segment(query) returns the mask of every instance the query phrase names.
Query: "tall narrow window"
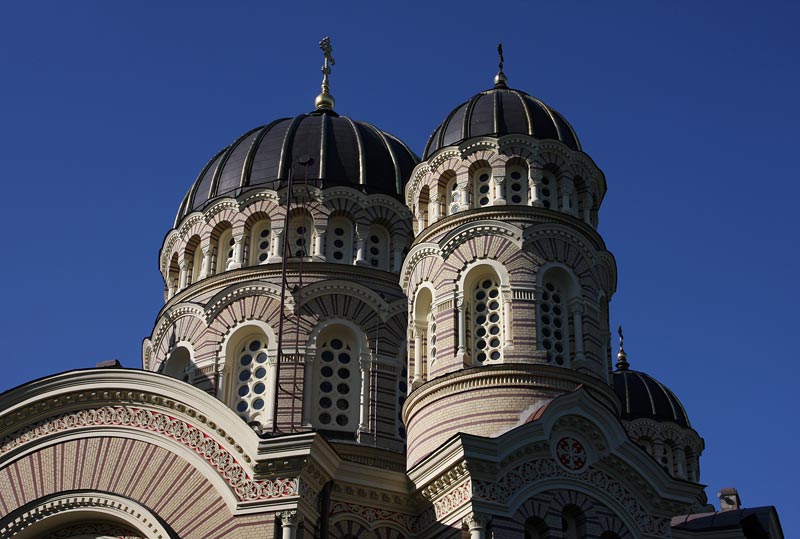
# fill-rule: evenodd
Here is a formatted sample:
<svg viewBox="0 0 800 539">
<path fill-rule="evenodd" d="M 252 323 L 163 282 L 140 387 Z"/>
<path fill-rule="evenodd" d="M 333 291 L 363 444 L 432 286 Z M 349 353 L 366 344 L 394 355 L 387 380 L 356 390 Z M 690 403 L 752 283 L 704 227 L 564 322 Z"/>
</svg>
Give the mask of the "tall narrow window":
<svg viewBox="0 0 800 539">
<path fill-rule="evenodd" d="M 369 227 L 369 235 L 367 241 L 367 257 L 370 267 L 389 271 L 390 249 L 389 236 L 385 228 L 379 225 L 374 224 Z"/>
<path fill-rule="evenodd" d="M 524 535 L 525 539 L 546 539 L 548 536 L 548 527 L 543 519 L 536 517 L 531 517 L 526 520 L 525 525 L 525 533 Z"/>
<path fill-rule="evenodd" d="M 231 404 L 239 415 L 246 421 L 257 421 L 263 424 L 269 418 L 264 417 L 265 413 L 268 382 L 267 377 L 268 372 L 267 359 L 268 342 L 263 334 L 258 333 L 240 340 L 234 350 L 233 355 L 230 359 L 232 365 L 229 371 L 232 389 Z"/>
<path fill-rule="evenodd" d="M 487 168 L 482 168 L 474 173 L 472 191 L 473 191 L 476 203 L 473 207 L 483 207 L 491 205 L 493 200 L 491 185 L 492 182 L 491 169 Z"/>
<path fill-rule="evenodd" d="M 583 539 L 586 535 L 585 517 L 580 508 L 574 505 L 567 505 L 562 512 L 562 531 L 564 539 Z"/>
<path fill-rule="evenodd" d="M 548 361 L 554 362 L 559 365 L 564 365 L 567 355 L 568 339 L 566 334 L 567 322 L 563 291 L 558 281 L 554 279 L 544 280 L 544 290 L 542 291 L 540 309 L 541 313 L 540 322 L 541 343 L 543 348 L 548 352 Z"/>
<path fill-rule="evenodd" d="M 288 238 L 288 245 L 287 247 L 290 257 L 303 258 L 311 256 L 312 224 L 310 217 L 304 214 L 298 214 L 291 217 L 289 223 Z"/>
<path fill-rule="evenodd" d="M 317 427 L 328 430 L 355 431 L 358 425 L 359 412 L 360 376 L 360 367 L 359 362 L 360 348 L 353 332 L 348 328 L 340 326 L 330 326 L 321 332 L 319 336 L 315 369 L 315 376 L 317 395 L 315 406 L 314 422 Z"/>
<path fill-rule="evenodd" d="M 583 358 L 583 342 L 582 331 L 577 332 L 578 341 L 576 341 L 575 324 L 582 325 L 582 317 L 580 309 L 574 309 L 576 303 L 580 303 L 580 289 L 577 280 L 569 270 L 563 267 L 553 266 L 540 274 L 538 284 L 538 302 L 537 311 L 538 341 L 540 348 L 547 352 L 547 361 L 557 366 L 569 366 L 572 360 Z"/>
<path fill-rule="evenodd" d="M 557 194 L 557 185 L 555 177 L 550 171 L 546 171 L 542 174 L 540 192 L 542 205 L 546 208 L 558 209 Z"/>
<path fill-rule="evenodd" d="M 269 258 L 271 245 L 272 241 L 271 236 L 271 224 L 269 219 L 264 219 L 256 223 L 252 230 L 250 238 L 250 265 L 257 265 L 267 263 Z"/>
<path fill-rule="evenodd" d="M 398 381 L 397 394 L 397 425 L 398 437 L 403 440 L 405 440 L 407 435 L 404 423 L 402 417 L 402 408 L 406 400 L 408 389 L 408 370 L 404 367 L 401 371 Z"/>
<path fill-rule="evenodd" d="M 420 191 L 418 199 L 418 215 L 417 232 L 421 231 L 429 225 L 429 188 L 425 185 Z"/>
<path fill-rule="evenodd" d="M 478 364 L 498 361 L 502 358 L 501 349 L 502 339 L 501 335 L 502 315 L 499 279 L 493 275 L 488 275 L 475 281 L 472 287 L 472 307 L 471 311 L 473 352 L 472 356 Z"/>
<path fill-rule="evenodd" d="M 189 350 L 182 346 L 177 346 L 172 352 L 166 361 L 163 369 L 163 373 L 168 376 L 187 382 L 190 380 L 190 369 L 192 364 L 191 357 Z"/>
<path fill-rule="evenodd" d="M 452 215 L 457 213 L 462 202 L 460 193 L 459 193 L 457 181 L 454 177 L 447 186 L 446 191 L 446 202 L 448 215 Z"/>
<path fill-rule="evenodd" d="M 508 177 L 506 181 L 507 191 L 507 203 L 512 204 L 528 204 L 528 173 L 527 168 L 520 165 L 515 165 L 510 167 Z"/>
<path fill-rule="evenodd" d="M 353 260 L 353 229 L 352 222 L 346 217 L 338 216 L 330 219 L 327 229 L 326 238 L 327 242 L 326 251 L 326 258 L 328 262 L 348 264 L 352 264 Z"/>
</svg>

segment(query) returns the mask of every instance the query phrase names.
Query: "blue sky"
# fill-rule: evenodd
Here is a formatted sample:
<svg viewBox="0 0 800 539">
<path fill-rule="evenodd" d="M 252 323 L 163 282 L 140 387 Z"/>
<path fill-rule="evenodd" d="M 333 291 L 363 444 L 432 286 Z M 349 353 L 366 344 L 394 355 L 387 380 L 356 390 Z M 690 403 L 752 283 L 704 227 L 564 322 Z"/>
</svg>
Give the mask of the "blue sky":
<svg viewBox="0 0 800 539">
<path fill-rule="evenodd" d="M 0 21 L 0 141 L 4 209 L 0 223 L 7 236 L 0 269 L 7 305 L 0 318 L 5 373 L 0 390 L 52 373 L 115 358 L 131 368 L 141 365 L 141 340 L 149 334 L 164 295 L 156 255 L 184 194 L 209 157 L 245 131 L 274 119 L 310 111 L 320 83 L 319 39 L 330 34 L 337 63 L 330 81 L 339 112 L 395 133 L 420 154 L 429 134 L 453 107 L 490 85 L 496 68 L 496 43 L 503 41 L 510 85 L 539 97 L 570 119 L 586 151 L 606 174 L 609 190 L 601 211 L 601 230 L 619 265 L 619 288 L 611 304 L 612 324 L 624 324 L 631 367 L 651 373 L 677 393 L 707 445 L 700 468 L 712 502 L 719 487 L 737 486 L 746 506 L 777 504 L 787 537 L 800 534 L 800 517 L 793 515 L 798 474 L 790 456 L 800 453 L 796 419 L 792 419 L 800 371 L 791 339 L 798 333 L 798 186 L 796 165 L 800 60 L 796 28 L 800 8 L 790 2 L 548 2 L 511 0 L 503 3 L 469 2 L 297 2 L 275 7 L 269 2 L 17 2 L 4 4 Z"/>
</svg>

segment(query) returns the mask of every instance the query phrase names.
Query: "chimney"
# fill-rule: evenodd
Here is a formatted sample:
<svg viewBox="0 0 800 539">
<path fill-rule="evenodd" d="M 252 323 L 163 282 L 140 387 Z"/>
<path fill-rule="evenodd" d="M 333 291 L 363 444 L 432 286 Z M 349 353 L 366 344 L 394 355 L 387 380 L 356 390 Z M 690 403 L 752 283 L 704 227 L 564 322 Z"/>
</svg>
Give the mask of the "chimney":
<svg viewBox="0 0 800 539">
<path fill-rule="evenodd" d="M 741 501 L 737 490 L 732 487 L 722 488 L 717 494 L 720 502 L 720 511 L 737 510 L 741 508 Z"/>
<path fill-rule="evenodd" d="M 113 360 L 108 360 L 102 361 L 96 364 L 96 368 L 121 368 L 122 366 L 120 362 L 116 359 L 111 359 Z"/>
</svg>

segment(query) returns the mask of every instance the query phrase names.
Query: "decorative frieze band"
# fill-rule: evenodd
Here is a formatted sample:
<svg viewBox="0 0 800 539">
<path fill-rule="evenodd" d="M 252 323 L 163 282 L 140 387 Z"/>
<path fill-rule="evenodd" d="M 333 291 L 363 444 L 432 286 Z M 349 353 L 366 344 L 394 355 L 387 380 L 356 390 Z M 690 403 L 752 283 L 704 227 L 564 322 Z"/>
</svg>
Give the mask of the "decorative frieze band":
<svg viewBox="0 0 800 539">
<path fill-rule="evenodd" d="M 0 457 L 19 447 L 47 436 L 94 427 L 123 427 L 141 430 L 165 436 L 180 443 L 211 465 L 230 487 L 240 501 L 253 501 L 299 496 L 299 480 L 295 478 L 279 478 L 268 480 L 255 480 L 248 476 L 244 469 L 227 449 L 196 427 L 182 420 L 157 411 L 125 406 L 106 406 L 100 408 L 80 410 L 49 418 L 14 432 L 4 438 L 0 443 Z"/>
</svg>

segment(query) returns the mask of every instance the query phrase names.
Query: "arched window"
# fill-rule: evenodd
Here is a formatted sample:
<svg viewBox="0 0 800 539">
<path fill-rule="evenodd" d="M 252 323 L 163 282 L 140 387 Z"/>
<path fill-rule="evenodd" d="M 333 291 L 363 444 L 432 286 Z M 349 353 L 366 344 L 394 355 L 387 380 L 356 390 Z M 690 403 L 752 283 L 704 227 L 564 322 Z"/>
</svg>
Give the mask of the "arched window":
<svg viewBox="0 0 800 539">
<path fill-rule="evenodd" d="M 567 505 L 562 511 L 562 533 L 564 539 L 584 539 L 586 536 L 586 526 L 584 513 L 577 505 Z"/>
<path fill-rule="evenodd" d="M 270 379 L 272 374 L 272 368 L 267 360 L 275 353 L 267 336 L 261 331 L 248 328 L 236 335 L 227 351 L 226 373 L 227 377 L 227 402 L 246 422 L 256 421 L 263 425 L 272 421 L 271 412 L 273 408 L 271 386 L 274 381 Z"/>
<path fill-rule="evenodd" d="M 418 206 L 417 211 L 418 215 L 417 232 L 421 231 L 429 225 L 429 199 L 430 199 L 428 186 L 423 186 L 420 191 L 418 199 Z"/>
<path fill-rule="evenodd" d="M 313 224 L 310 216 L 304 213 L 296 213 L 290 217 L 289 223 L 287 248 L 289 257 L 299 258 L 303 258 L 311 256 L 311 248 Z"/>
<path fill-rule="evenodd" d="M 163 369 L 163 373 L 168 376 L 187 382 L 190 380 L 190 371 L 192 364 L 191 355 L 188 349 L 182 346 L 177 346 L 172 352 L 166 361 Z"/>
<path fill-rule="evenodd" d="M 383 226 L 376 224 L 372 224 L 369 228 L 369 234 L 366 244 L 368 265 L 371 267 L 388 271 L 390 268 L 390 245 L 388 232 Z"/>
<path fill-rule="evenodd" d="M 336 323 L 323 329 L 317 338 L 317 346 L 314 370 L 314 381 L 315 399 L 312 399 L 312 422 L 316 427 L 327 430 L 355 432 L 358 426 L 361 385 L 360 357 L 361 351 L 360 339 L 351 328 Z"/>
<path fill-rule="evenodd" d="M 698 482 L 699 478 L 697 474 L 697 460 L 694 452 L 692 448 L 687 445 L 684 450 L 686 459 L 686 467 L 687 479 L 690 481 Z"/>
<path fill-rule="evenodd" d="M 472 173 L 472 191 L 474 198 L 474 203 L 472 207 L 485 207 L 493 204 L 492 181 L 492 169 L 487 167 L 483 167 Z"/>
<path fill-rule="evenodd" d="M 517 205 L 524 204 L 528 204 L 528 167 L 521 164 L 514 164 L 508 167 L 508 174 L 506 180 L 507 193 L 506 198 L 507 203 Z"/>
<path fill-rule="evenodd" d="M 524 531 L 524 535 L 525 539 L 548 539 L 548 527 L 543 519 L 536 517 L 532 517 L 525 520 Z"/>
<path fill-rule="evenodd" d="M 408 370 L 404 367 L 403 367 L 398 378 L 397 395 L 397 429 L 398 437 L 402 440 L 406 440 L 407 435 L 402 416 L 402 408 L 406 400 L 408 392 Z"/>
<path fill-rule="evenodd" d="M 456 178 L 452 178 L 446 186 L 445 192 L 446 194 L 445 198 L 446 200 L 447 215 L 453 215 L 457 213 L 463 201 L 461 199 L 461 194 L 459 191 Z"/>
<path fill-rule="evenodd" d="M 233 258 L 235 241 L 232 235 L 232 230 L 227 228 L 219 234 L 217 242 L 215 272 L 218 274 L 226 271 L 229 263 Z"/>
<path fill-rule="evenodd" d="M 180 271 L 177 253 L 174 253 L 170 261 L 165 278 L 167 290 L 166 295 L 168 299 L 178 292 Z"/>
<path fill-rule="evenodd" d="M 550 170 L 545 170 L 542 174 L 540 190 L 540 197 L 543 207 L 547 208 L 558 209 L 557 190 L 557 184 L 556 177 Z"/>
<path fill-rule="evenodd" d="M 559 366 L 568 366 L 573 353 L 571 349 L 572 327 L 573 322 L 568 311 L 570 302 L 577 294 L 577 286 L 571 275 L 564 268 L 552 267 L 543 273 L 539 284 L 540 288 L 538 307 L 539 344 L 548 354 L 548 361 Z"/>
<path fill-rule="evenodd" d="M 261 219 L 252 228 L 250 236 L 250 265 L 255 265 L 264 264 L 268 262 L 270 255 L 272 243 L 272 238 L 271 223 L 269 219 Z"/>
<path fill-rule="evenodd" d="M 203 255 L 202 249 L 200 247 L 200 240 L 199 236 L 193 236 L 187 243 L 185 254 L 185 259 L 189 261 L 191 265 L 189 269 L 187 286 L 198 281 L 202 269 Z"/>
<path fill-rule="evenodd" d="M 349 218 L 342 216 L 337 216 L 330 219 L 327 229 L 326 238 L 327 238 L 326 255 L 326 261 L 347 264 L 353 264 L 353 225 Z"/>
<path fill-rule="evenodd" d="M 436 328 L 435 319 L 432 312 L 433 297 L 430 289 L 422 286 L 417 293 L 414 304 L 414 325 L 413 329 L 414 343 L 414 382 L 423 382 L 427 379 L 429 366 L 435 361 L 436 349 L 436 338 L 435 334 Z"/>
<path fill-rule="evenodd" d="M 480 266 L 470 271 L 464 281 L 464 324 L 466 331 L 466 343 L 473 365 L 482 365 L 502 361 L 502 353 L 504 326 L 503 300 L 500 287 L 500 279 L 494 269 L 488 266 Z"/>
</svg>

